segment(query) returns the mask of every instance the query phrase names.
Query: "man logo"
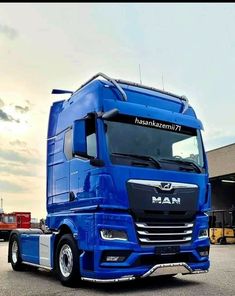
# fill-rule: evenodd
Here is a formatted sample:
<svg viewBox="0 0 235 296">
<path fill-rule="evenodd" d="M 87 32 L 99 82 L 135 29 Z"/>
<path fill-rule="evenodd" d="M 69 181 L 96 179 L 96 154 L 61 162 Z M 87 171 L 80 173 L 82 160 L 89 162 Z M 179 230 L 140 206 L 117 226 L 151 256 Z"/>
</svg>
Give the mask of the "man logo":
<svg viewBox="0 0 235 296">
<path fill-rule="evenodd" d="M 172 184 L 171 183 L 167 183 L 161 182 L 159 186 L 160 189 L 163 190 L 170 191 L 172 188 Z"/>
<path fill-rule="evenodd" d="M 180 205 L 181 203 L 181 198 L 177 198 L 173 197 L 172 198 L 166 197 L 158 197 L 152 196 L 152 204 L 168 204 L 172 205 L 175 204 Z"/>
</svg>

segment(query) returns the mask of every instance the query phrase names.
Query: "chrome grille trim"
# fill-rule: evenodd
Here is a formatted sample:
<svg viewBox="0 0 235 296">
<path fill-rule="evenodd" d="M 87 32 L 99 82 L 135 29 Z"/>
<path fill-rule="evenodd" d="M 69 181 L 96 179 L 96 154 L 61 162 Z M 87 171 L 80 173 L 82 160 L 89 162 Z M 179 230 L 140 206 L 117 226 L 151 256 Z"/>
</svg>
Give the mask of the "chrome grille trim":
<svg viewBox="0 0 235 296">
<path fill-rule="evenodd" d="M 145 223 L 136 223 L 136 226 L 139 228 L 144 228 L 159 229 L 159 228 L 166 229 L 170 229 L 187 228 L 191 228 L 193 227 L 193 223 L 186 223 L 183 225 L 169 225 L 171 226 L 165 225 L 148 225 Z"/>
<path fill-rule="evenodd" d="M 136 222 L 135 224 L 138 238 L 141 243 L 147 244 L 176 243 L 181 243 L 183 244 L 191 241 L 192 240 L 193 228 L 194 224 L 192 223 L 176 223 L 178 222 L 168 224 L 152 223 L 144 223 Z"/>
<path fill-rule="evenodd" d="M 148 186 L 160 188 L 161 190 L 165 190 L 167 191 L 172 189 L 183 188 L 198 188 L 198 185 L 189 183 L 183 183 L 167 181 L 163 181 L 147 180 L 135 179 L 131 179 L 127 182 L 130 183 L 135 184 Z M 162 183 L 170 183 L 171 185 L 172 186 L 168 189 L 166 188 L 162 188 Z"/>
<path fill-rule="evenodd" d="M 155 236 L 159 236 L 163 235 L 161 236 L 177 235 L 185 235 L 192 234 L 192 230 L 188 230 L 190 231 L 187 231 L 179 233 L 151 233 L 147 231 L 138 231 L 137 230 L 138 234 L 143 235 Z"/>
<path fill-rule="evenodd" d="M 139 238 L 140 241 L 144 243 L 184 243 L 190 241 L 191 241 L 191 237 L 187 237 L 187 238 L 176 240 L 168 239 L 170 240 L 154 240 L 147 238 Z"/>
</svg>

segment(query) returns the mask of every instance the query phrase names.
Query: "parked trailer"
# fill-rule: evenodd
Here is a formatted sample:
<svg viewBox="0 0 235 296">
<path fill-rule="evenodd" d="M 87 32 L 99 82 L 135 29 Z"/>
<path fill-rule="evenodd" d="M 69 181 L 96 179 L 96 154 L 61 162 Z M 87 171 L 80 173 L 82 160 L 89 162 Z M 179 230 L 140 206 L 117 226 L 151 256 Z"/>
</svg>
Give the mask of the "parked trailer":
<svg viewBox="0 0 235 296">
<path fill-rule="evenodd" d="M 30 228 L 31 214 L 30 212 L 18 212 L 6 213 L 2 212 L 1 214 L 0 212 L 0 239 L 8 240 L 10 235 L 11 231 L 18 228 L 26 229 Z"/>
<path fill-rule="evenodd" d="M 51 107 L 49 120 L 47 146 L 47 213 L 46 223 L 48 230 L 46 234 L 38 230 L 16 230 L 12 232 L 9 245 L 9 260 L 14 270 L 21 270 L 27 265 L 54 270 L 63 284 L 69 286 L 80 280 L 99 282 L 106 282 L 128 281 L 155 275 L 171 276 L 179 273 L 190 274 L 207 272 L 209 268 L 209 257 L 208 218 L 206 213 L 210 208 L 210 188 L 206 155 L 202 141 L 201 132 L 203 126 L 186 98 L 160 90 L 130 82 L 112 79 L 100 72 L 74 92 L 68 100 L 55 102 Z M 69 91 L 53 90 L 53 93 L 65 93 Z"/>
</svg>

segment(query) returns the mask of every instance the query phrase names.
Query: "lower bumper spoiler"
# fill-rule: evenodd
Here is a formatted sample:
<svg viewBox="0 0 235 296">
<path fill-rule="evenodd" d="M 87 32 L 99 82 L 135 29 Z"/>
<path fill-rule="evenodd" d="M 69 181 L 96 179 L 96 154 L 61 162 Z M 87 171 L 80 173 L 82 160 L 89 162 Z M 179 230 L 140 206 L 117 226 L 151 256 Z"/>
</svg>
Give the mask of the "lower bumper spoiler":
<svg viewBox="0 0 235 296">
<path fill-rule="evenodd" d="M 156 265 L 149 270 L 147 272 L 140 276 L 136 276 L 132 275 L 124 276 L 120 278 L 110 279 L 99 279 L 82 277 L 81 279 L 85 281 L 87 281 L 99 283 L 104 283 L 121 282 L 134 280 L 138 278 L 145 278 L 151 276 L 157 276 L 175 274 L 195 274 L 206 273 L 209 271 L 207 270 L 192 270 L 192 268 L 187 264 L 183 262 L 178 262 L 180 263 L 159 264 Z"/>
</svg>

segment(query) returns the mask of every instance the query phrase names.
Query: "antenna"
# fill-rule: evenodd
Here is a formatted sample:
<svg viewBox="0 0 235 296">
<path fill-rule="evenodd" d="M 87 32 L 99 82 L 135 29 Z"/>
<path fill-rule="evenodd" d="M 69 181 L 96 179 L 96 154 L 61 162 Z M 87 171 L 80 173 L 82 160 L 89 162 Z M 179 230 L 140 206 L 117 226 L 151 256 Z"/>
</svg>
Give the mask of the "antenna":
<svg viewBox="0 0 235 296">
<path fill-rule="evenodd" d="M 3 198 L 1 198 L 1 209 L 3 209 Z"/>
<path fill-rule="evenodd" d="M 140 84 L 142 84 L 141 71 L 141 65 L 139 63 L 139 72 Z"/>
<path fill-rule="evenodd" d="M 162 82 L 163 92 L 164 90 L 164 83 L 163 72 L 162 74 Z"/>
</svg>

